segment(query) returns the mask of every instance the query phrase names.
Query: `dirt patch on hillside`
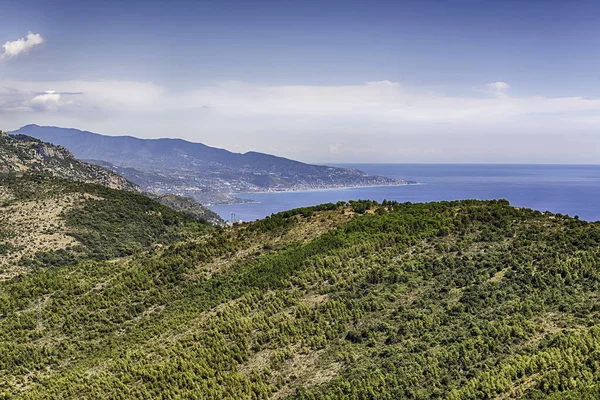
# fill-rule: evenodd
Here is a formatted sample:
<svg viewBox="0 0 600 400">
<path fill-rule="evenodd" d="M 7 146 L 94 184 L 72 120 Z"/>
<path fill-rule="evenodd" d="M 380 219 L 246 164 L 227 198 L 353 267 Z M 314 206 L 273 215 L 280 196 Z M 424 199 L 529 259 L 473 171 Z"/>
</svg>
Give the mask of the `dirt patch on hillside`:
<svg viewBox="0 0 600 400">
<path fill-rule="evenodd" d="M 66 223 L 63 218 L 63 213 L 77 204 L 84 198 L 85 194 L 69 194 L 45 199 L 16 202 L 0 208 L 0 243 L 4 248 L 0 257 L 0 279 L 8 278 L 16 273 L 23 272 L 18 262 L 25 256 L 33 256 L 36 252 L 47 251 L 54 251 L 78 244 L 76 240 L 67 234 Z"/>
</svg>

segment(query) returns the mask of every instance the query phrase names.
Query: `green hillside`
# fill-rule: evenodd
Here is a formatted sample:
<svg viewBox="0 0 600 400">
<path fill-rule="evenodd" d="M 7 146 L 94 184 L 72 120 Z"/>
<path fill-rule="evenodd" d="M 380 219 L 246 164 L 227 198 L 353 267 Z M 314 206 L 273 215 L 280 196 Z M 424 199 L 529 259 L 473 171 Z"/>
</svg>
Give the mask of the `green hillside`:
<svg viewBox="0 0 600 400">
<path fill-rule="evenodd" d="M 600 377 L 600 226 L 564 216 L 511 207 L 506 201 L 463 201 L 422 204 L 356 202 L 288 211 L 257 222 L 213 230 L 212 234 L 142 252 L 118 261 L 89 260 L 39 271 L 0 282 L 0 397 L 36 399 L 80 398 L 145 399 L 421 399 L 598 398 Z"/>
<path fill-rule="evenodd" d="M 106 260 L 111 258 L 128 256 L 154 245 L 165 244 L 186 238 L 197 236 L 211 229 L 206 221 L 196 219 L 186 213 L 175 211 L 139 193 L 113 189 L 101 185 L 65 180 L 47 175 L 46 174 L 0 174 L 0 277 L 5 279 L 20 273 L 27 273 L 38 268 L 67 265 L 85 259 Z"/>
<path fill-rule="evenodd" d="M 161 204 L 165 205 L 173 210 L 182 211 L 196 218 L 206 220 L 214 225 L 225 225 L 225 221 L 216 213 L 189 197 L 171 194 L 161 194 L 145 193 L 145 195 Z"/>
</svg>

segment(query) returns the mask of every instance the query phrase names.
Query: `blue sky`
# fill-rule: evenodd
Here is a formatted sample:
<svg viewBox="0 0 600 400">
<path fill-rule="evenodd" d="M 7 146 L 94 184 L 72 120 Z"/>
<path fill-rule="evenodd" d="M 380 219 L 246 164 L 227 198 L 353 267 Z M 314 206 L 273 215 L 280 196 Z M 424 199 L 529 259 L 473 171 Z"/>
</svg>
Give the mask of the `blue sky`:
<svg viewBox="0 0 600 400">
<path fill-rule="evenodd" d="M 265 151 L 309 161 L 506 162 L 597 162 L 600 120 L 599 92 L 600 56 L 600 6 L 599 2 L 557 1 L 205 1 L 6 1 L 0 2 L 4 22 L 0 26 L 0 43 L 17 41 L 32 31 L 44 41 L 0 62 L 0 121 L 8 130 L 29 122 L 75 127 L 110 134 L 128 134 L 145 137 L 174 136 L 240 151 Z"/>
</svg>

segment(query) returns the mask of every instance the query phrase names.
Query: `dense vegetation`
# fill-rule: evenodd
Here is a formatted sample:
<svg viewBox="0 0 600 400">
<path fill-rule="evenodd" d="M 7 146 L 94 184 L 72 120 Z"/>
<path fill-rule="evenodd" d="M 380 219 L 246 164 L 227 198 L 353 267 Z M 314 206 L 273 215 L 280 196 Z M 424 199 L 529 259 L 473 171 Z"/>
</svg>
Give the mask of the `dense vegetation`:
<svg viewBox="0 0 600 400">
<path fill-rule="evenodd" d="M 165 205 L 174 210 L 182 211 L 196 218 L 206 220 L 215 225 L 225 225 L 225 221 L 216 213 L 202 205 L 192 198 L 171 194 L 158 194 L 146 193 L 147 196 L 161 204 Z"/>
<path fill-rule="evenodd" d="M 597 398 L 600 388 L 600 274 L 599 265 L 600 226 L 564 216 L 511 207 L 506 201 L 459 201 L 424 204 L 357 202 L 293 210 L 253 223 L 218 230 L 201 238 L 150 250 L 120 261 L 88 260 L 19 277 L 0 283 L 0 397 L 37 399 L 68 398 L 329 399 L 374 399 Z"/>
<path fill-rule="evenodd" d="M 32 221 L 45 219 L 48 209 L 60 203 L 62 208 L 57 222 L 44 230 L 36 229 L 30 234 L 51 235 L 59 232 L 75 239 L 74 245 L 70 245 L 64 248 L 40 251 L 27 255 L 20 260 L 20 265 L 45 267 L 69 264 L 81 259 L 103 260 L 130 255 L 155 244 L 166 244 L 206 232 L 210 228 L 207 222 L 173 210 L 139 193 L 112 189 L 100 185 L 64 180 L 41 174 L 26 175 L 2 174 L 0 178 L 0 215 L 5 214 L 4 226 L 0 227 L 0 240 L 8 240 L 12 237 L 25 234 L 22 227 L 14 223 L 18 215 L 31 214 Z M 19 251 L 7 241 L 0 245 L 0 251 Z"/>
</svg>

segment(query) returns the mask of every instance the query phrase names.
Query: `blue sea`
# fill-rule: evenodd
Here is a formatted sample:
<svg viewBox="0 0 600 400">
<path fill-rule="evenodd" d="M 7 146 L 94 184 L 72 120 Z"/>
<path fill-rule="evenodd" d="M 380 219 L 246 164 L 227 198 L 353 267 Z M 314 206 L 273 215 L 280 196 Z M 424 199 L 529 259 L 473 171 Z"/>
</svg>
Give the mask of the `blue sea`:
<svg viewBox="0 0 600 400">
<path fill-rule="evenodd" d="M 600 221 L 600 165 L 535 165 L 443 164 L 335 164 L 342 167 L 357 168 L 368 173 L 419 182 L 415 185 L 353 188 L 296 192 L 256 193 L 242 194 L 238 196 L 252 200 L 256 203 L 210 207 L 225 219 L 229 220 L 232 212 L 242 221 L 252 221 L 280 211 L 324 203 L 355 199 L 390 200 L 418 202 L 465 199 L 507 199 L 512 205 L 577 216 L 588 221 Z"/>
</svg>

